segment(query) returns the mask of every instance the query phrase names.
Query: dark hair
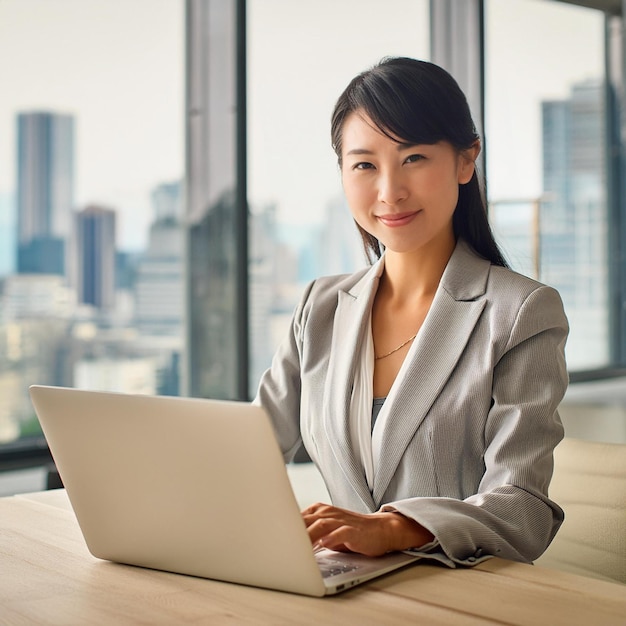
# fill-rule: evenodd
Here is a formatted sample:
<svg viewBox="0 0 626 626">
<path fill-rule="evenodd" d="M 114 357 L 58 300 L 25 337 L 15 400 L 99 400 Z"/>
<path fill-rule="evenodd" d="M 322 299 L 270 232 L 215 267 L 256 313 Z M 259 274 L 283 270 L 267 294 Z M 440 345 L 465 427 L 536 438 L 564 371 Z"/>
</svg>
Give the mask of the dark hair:
<svg viewBox="0 0 626 626">
<path fill-rule="evenodd" d="M 446 141 L 459 151 L 471 148 L 479 139 L 465 96 L 452 76 L 439 66 L 428 62 L 402 57 L 389 57 L 354 78 L 338 99 L 332 116 L 331 131 L 332 144 L 341 166 L 342 139 L 343 127 L 349 114 L 358 110 L 364 112 L 382 133 L 395 140 L 400 139 L 417 144 L 431 144 Z M 453 219 L 454 237 L 464 239 L 478 254 L 496 265 L 508 266 L 495 240 L 488 221 L 486 206 L 476 169 L 470 181 L 459 185 L 459 196 Z M 382 255 L 381 242 L 357 224 L 362 238 L 366 254 L 371 262 Z"/>
</svg>

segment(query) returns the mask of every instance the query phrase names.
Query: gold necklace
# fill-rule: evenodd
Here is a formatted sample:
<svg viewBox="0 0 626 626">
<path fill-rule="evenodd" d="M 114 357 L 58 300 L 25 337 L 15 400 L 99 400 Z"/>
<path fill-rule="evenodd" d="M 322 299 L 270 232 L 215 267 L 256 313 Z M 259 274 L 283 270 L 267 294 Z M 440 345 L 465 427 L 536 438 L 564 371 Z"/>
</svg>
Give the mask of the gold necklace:
<svg viewBox="0 0 626 626">
<path fill-rule="evenodd" d="M 380 356 L 375 356 L 375 360 L 380 360 L 385 358 L 396 352 L 409 343 L 415 339 L 417 335 L 417 333 L 411 337 L 394 349 L 387 353 Z"/>
</svg>

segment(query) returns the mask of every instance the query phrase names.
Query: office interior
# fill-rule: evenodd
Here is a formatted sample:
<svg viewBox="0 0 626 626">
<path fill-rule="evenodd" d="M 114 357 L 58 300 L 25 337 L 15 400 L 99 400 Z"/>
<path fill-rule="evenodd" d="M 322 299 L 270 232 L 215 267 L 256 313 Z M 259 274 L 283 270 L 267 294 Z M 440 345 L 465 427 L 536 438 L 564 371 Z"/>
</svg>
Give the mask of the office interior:
<svg viewBox="0 0 626 626">
<path fill-rule="evenodd" d="M 27 395 L 28 384 L 38 383 L 127 392 L 249 400 L 283 333 L 303 285 L 318 274 L 350 272 L 366 263 L 346 205 L 328 135 L 332 102 L 353 75 L 387 55 L 412 56 L 437 62 L 452 73 L 467 95 L 483 144 L 480 167 L 487 177 L 486 194 L 494 232 L 513 268 L 558 288 L 572 327 L 567 352 L 571 383 L 560 410 L 568 438 L 626 444 L 626 184 L 624 154 L 626 109 L 623 4 L 622 0 L 317 0 L 311 4 L 281 0 L 133 0 L 132 4 L 87 0 L 31 0 L 28 11 L 19 0 L 0 3 L 0 59 L 23 57 L 23 63 L 0 67 L 10 88 L 0 109 L 6 142 L 0 182 L 1 236 L 0 283 L 0 496 L 54 487 L 54 469 Z M 28 51 L 17 47 L 19 41 L 32 41 Z M 316 493 L 320 484 L 304 481 Z"/>
</svg>

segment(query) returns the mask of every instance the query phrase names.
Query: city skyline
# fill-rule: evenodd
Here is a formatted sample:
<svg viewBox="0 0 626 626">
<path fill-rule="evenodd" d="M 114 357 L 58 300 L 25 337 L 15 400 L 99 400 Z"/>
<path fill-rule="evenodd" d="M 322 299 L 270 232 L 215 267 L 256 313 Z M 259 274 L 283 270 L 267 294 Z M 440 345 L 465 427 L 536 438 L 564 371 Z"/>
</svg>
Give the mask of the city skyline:
<svg viewBox="0 0 626 626">
<path fill-rule="evenodd" d="M 150 206 L 149 190 L 162 181 L 180 180 L 183 170 L 184 79 L 183 60 L 184 2 L 177 0 L 142 0 L 101 2 L 92 0 L 1 0 L 0 5 L 0 81 L 12 88 L 5 91 L 0 103 L 0 193 L 15 193 L 15 116 L 18 111 L 46 110 L 73 115 L 76 119 L 76 207 L 95 203 L 120 209 L 120 241 L 123 248 L 137 249 L 145 245 Z"/>
</svg>

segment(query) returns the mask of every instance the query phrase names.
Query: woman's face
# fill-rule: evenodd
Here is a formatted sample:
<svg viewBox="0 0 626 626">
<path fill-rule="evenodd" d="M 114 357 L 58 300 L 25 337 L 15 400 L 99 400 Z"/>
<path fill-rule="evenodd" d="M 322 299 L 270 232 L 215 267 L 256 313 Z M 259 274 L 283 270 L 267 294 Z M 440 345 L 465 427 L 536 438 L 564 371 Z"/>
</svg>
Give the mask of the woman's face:
<svg viewBox="0 0 626 626">
<path fill-rule="evenodd" d="M 411 252 L 433 246 L 451 246 L 454 241 L 452 219 L 458 198 L 458 185 L 468 183 L 474 173 L 474 161 L 478 154 L 479 145 L 459 154 L 447 141 L 434 144 L 415 145 L 393 140 L 382 133 L 364 113 L 358 111 L 350 114 L 344 124 L 342 136 L 342 179 L 347 201 L 354 218 L 361 227 L 380 241 L 389 252 Z"/>
</svg>

